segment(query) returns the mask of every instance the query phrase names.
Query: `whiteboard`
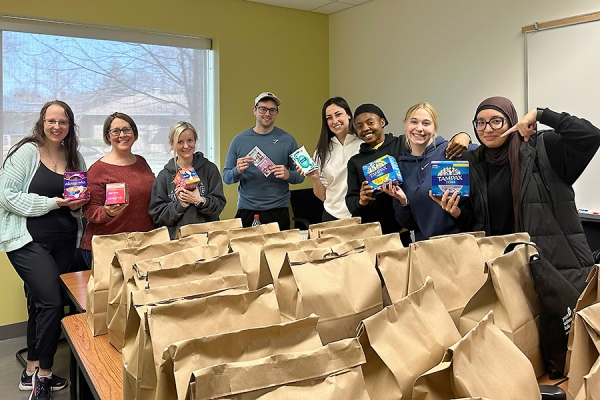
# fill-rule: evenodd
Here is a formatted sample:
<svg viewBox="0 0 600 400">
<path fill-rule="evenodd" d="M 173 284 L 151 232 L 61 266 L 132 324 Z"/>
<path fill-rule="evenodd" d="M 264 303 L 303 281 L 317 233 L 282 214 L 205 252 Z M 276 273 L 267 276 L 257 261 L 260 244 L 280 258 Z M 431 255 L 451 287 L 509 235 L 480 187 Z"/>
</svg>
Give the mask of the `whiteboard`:
<svg viewBox="0 0 600 400">
<path fill-rule="evenodd" d="M 556 112 L 566 112 L 588 120 L 596 126 L 600 127 L 600 21 L 594 21 L 544 30 L 527 32 L 526 36 L 527 90 L 527 110 L 539 107 L 547 107 Z M 600 212 L 600 152 L 598 152 L 574 186 L 577 208 Z"/>
</svg>

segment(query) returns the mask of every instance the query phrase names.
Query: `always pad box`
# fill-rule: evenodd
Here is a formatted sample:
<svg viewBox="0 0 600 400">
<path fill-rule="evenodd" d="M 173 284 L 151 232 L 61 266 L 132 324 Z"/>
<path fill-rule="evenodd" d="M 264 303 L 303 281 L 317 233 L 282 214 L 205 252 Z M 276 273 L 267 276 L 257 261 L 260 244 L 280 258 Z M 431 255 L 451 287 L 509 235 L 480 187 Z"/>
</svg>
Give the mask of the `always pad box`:
<svg viewBox="0 0 600 400">
<path fill-rule="evenodd" d="M 402 176 L 395 158 L 388 155 L 386 155 L 366 164 L 362 167 L 365 178 L 369 185 L 373 187 L 375 190 L 379 190 L 386 181 L 391 181 L 395 184 L 399 184 L 403 182 Z"/>
<path fill-rule="evenodd" d="M 431 182 L 432 194 L 438 197 L 442 197 L 445 191 L 448 190 L 453 194 L 454 192 L 458 192 L 460 196 L 470 196 L 469 161 L 431 161 Z"/>
</svg>

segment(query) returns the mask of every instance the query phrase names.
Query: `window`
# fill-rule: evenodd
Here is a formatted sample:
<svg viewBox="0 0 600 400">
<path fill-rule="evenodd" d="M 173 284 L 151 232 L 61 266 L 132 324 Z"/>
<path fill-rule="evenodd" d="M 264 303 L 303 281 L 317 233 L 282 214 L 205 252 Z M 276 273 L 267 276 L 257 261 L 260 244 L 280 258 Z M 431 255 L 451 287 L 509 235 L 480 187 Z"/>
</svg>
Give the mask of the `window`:
<svg viewBox="0 0 600 400">
<path fill-rule="evenodd" d="M 105 118 L 114 112 L 122 112 L 131 116 L 138 127 L 139 137 L 133 148 L 133 152 L 144 156 L 156 175 L 172 155 L 167 136 L 170 126 L 181 120 L 191 122 L 197 129 L 199 138 L 196 147 L 213 161 L 216 155 L 213 121 L 213 60 L 210 40 L 183 36 L 27 20 L 4 17 L 0 19 L 2 58 L 2 113 L 3 159 L 11 146 L 30 133 L 38 117 L 42 105 L 49 100 L 59 99 L 69 104 L 73 110 L 79 128 L 80 150 L 88 166 L 108 152 L 110 148 L 102 140 L 102 129 Z"/>
</svg>

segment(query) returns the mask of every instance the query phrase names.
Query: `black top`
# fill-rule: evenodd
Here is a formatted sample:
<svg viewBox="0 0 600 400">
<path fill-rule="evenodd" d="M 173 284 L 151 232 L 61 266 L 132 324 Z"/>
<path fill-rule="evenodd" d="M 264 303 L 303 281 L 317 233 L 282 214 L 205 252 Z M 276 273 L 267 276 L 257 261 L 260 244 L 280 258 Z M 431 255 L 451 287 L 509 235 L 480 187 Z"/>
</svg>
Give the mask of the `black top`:
<svg viewBox="0 0 600 400">
<path fill-rule="evenodd" d="M 77 220 L 72 216 L 68 207 L 60 207 L 59 209 L 53 210 L 44 215 L 37 217 L 27 217 L 27 228 L 34 241 L 56 241 L 76 238 L 77 234 Z M 41 161 L 29 187 L 29 192 L 48 197 L 62 197 L 64 188 L 63 178 L 63 174 L 59 174 L 49 170 Z"/>
<path fill-rule="evenodd" d="M 513 199 L 511 189 L 511 175 L 509 163 L 499 166 L 485 163 L 488 185 L 488 190 L 487 195 L 488 199 L 490 226 L 491 235 L 503 235 L 515 232 Z"/>
</svg>

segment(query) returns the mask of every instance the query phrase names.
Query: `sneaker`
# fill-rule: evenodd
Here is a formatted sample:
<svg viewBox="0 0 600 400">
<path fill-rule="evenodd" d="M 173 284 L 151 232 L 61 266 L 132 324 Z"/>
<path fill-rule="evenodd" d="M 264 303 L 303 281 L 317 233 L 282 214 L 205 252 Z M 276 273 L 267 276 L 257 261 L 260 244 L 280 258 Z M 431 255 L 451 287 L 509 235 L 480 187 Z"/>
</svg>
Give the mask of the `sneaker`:
<svg viewBox="0 0 600 400">
<path fill-rule="evenodd" d="M 42 377 L 38 376 L 39 370 L 37 367 L 32 378 L 32 383 L 33 389 L 30 396 L 29 395 L 29 400 L 50 400 L 50 393 L 52 377 Z"/>
<path fill-rule="evenodd" d="M 20 381 L 19 386 L 19 390 L 24 391 L 31 391 L 33 388 L 32 382 L 33 372 L 30 376 L 25 370 L 23 370 Z M 52 373 L 52 378 L 51 391 L 57 391 L 65 388 L 68 384 L 68 380 L 64 378 L 58 376 Z"/>
</svg>

